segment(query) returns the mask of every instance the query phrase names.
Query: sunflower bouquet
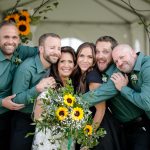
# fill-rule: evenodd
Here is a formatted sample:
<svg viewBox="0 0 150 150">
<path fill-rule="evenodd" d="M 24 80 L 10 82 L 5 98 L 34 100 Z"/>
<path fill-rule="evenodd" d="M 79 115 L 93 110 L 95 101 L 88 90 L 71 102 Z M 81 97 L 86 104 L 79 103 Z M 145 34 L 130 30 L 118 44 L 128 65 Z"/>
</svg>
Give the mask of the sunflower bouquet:
<svg viewBox="0 0 150 150">
<path fill-rule="evenodd" d="M 43 111 L 41 117 L 37 120 L 35 120 L 35 123 L 39 131 L 45 131 L 46 133 L 47 129 L 51 130 L 52 135 L 53 136 L 49 137 L 49 141 L 53 141 L 58 140 L 63 141 L 64 139 L 68 139 L 68 150 L 70 150 L 70 147 L 72 140 L 77 141 L 82 146 L 86 146 L 90 148 L 98 144 L 98 141 L 99 137 L 104 135 L 105 133 L 104 129 L 100 128 L 98 131 L 94 130 L 94 125 L 92 125 L 92 119 L 88 104 L 84 101 L 82 99 L 80 95 L 74 94 L 74 91 L 71 80 L 68 80 L 67 86 L 63 87 L 62 87 L 57 90 L 53 89 L 50 88 L 46 91 L 45 96 L 42 97 L 43 104 L 42 105 Z M 61 136 L 56 136 L 56 135 L 60 135 Z"/>
</svg>

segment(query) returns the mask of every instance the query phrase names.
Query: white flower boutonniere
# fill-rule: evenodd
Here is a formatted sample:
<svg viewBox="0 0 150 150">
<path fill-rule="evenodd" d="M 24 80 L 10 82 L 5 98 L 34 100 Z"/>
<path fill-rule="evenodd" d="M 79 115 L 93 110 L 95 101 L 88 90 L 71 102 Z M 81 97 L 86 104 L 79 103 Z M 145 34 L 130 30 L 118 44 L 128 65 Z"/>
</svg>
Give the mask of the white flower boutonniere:
<svg viewBox="0 0 150 150">
<path fill-rule="evenodd" d="M 108 76 L 106 74 L 102 74 L 102 80 L 105 84 L 108 80 Z"/>
<path fill-rule="evenodd" d="M 17 51 L 15 51 L 14 56 L 12 58 L 12 62 L 17 65 L 19 65 L 22 61 L 20 58 L 20 57 Z"/>
<path fill-rule="evenodd" d="M 18 65 L 23 61 L 19 58 L 15 58 L 14 61 L 15 64 Z"/>
<path fill-rule="evenodd" d="M 138 80 L 138 78 L 137 74 L 133 73 L 132 73 L 130 78 L 132 83 L 132 84 L 136 84 Z"/>
</svg>

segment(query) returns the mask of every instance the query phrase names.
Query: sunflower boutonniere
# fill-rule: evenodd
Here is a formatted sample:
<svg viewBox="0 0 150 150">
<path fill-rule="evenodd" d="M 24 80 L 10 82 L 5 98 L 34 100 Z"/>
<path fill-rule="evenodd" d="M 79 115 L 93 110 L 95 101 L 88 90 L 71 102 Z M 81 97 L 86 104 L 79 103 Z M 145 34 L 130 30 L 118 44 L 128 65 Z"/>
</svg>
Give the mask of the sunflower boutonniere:
<svg viewBox="0 0 150 150">
<path fill-rule="evenodd" d="M 138 80 L 138 75 L 134 72 L 132 72 L 130 78 L 130 79 L 132 83 L 132 84 L 136 84 Z"/>
<path fill-rule="evenodd" d="M 108 80 L 108 76 L 106 74 L 102 74 L 102 80 L 105 84 Z"/>
</svg>

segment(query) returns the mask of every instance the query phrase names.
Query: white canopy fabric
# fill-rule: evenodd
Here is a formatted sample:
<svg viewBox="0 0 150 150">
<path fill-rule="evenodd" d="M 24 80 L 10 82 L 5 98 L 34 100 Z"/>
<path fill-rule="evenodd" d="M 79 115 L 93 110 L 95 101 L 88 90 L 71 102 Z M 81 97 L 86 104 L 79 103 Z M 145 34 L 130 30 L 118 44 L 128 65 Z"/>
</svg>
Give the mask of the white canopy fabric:
<svg viewBox="0 0 150 150">
<path fill-rule="evenodd" d="M 83 41 L 89 41 L 94 42 L 99 37 L 104 35 L 108 35 L 112 36 L 117 39 L 121 43 L 127 43 L 143 51 L 147 54 L 149 54 L 149 41 L 145 31 L 143 25 L 139 24 L 141 18 L 148 23 L 150 19 L 150 0 L 58 0 L 59 2 L 58 7 L 44 14 L 48 18 L 40 22 L 35 29 L 33 39 L 33 43 L 37 44 L 38 38 L 40 35 L 46 32 L 52 32 L 57 33 L 63 38 L 70 37 L 74 37 L 79 39 Z M 33 9 L 41 4 L 42 0 L 21 0 L 19 4 L 22 7 L 28 9 Z M 5 11 L 14 6 L 17 0 L 0 0 L 0 9 L 1 15 Z M 136 11 L 136 13 L 132 10 L 132 6 Z M 50 0 L 53 1 L 55 0 Z"/>
</svg>

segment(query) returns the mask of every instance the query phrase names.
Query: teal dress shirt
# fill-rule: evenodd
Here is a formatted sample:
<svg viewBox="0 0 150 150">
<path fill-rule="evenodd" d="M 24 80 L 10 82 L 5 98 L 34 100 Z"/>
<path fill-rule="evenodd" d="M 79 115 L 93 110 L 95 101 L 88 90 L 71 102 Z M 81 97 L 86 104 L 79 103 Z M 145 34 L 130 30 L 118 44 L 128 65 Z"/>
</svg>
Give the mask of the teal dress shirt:
<svg viewBox="0 0 150 150">
<path fill-rule="evenodd" d="M 31 113 L 33 109 L 33 101 L 39 94 L 36 89 L 36 86 L 39 82 L 45 75 L 50 70 L 46 70 L 43 66 L 42 63 L 38 54 L 36 56 L 26 59 L 18 68 L 16 71 L 13 82 L 12 89 L 13 94 L 16 94 L 16 97 L 12 100 L 16 103 L 23 104 L 25 104 L 25 107 L 19 111 L 26 113 Z"/>
<path fill-rule="evenodd" d="M 149 118 L 150 120 L 150 56 L 144 56 L 144 54 L 143 53 L 139 53 L 139 54 L 136 61 L 134 68 L 130 76 L 129 77 L 130 84 L 128 86 L 124 86 L 121 90 L 121 95 L 123 96 L 135 105 L 144 110 Z M 134 75 L 137 77 L 137 80 L 133 81 L 134 80 L 130 78 Z"/>
<path fill-rule="evenodd" d="M 105 76 L 105 83 L 103 83 L 100 87 L 95 90 L 91 92 L 89 92 L 83 95 L 83 99 L 89 103 L 90 105 L 94 105 L 98 103 L 103 101 L 110 100 L 109 102 L 110 104 L 110 109 L 111 109 L 114 116 L 116 118 L 121 122 L 128 122 L 140 116 L 144 113 L 144 111 L 133 104 L 125 98 L 119 93 L 115 87 L 114 83 L 109 79 L 114 72 L 118 72 L 119 71 L 113 63 L 106 71 L 106 72 L 102 74 L 102 81 Z M 106 79 L 107 77 L 107 81 Z"/>
<path fill-rule="evenodd" d="M 3 99 L 8 96 L 12 95 L 12 82 L 14 75 L 15 71 L 19 64 L 20 63 L 26 59 L 28 57 L 30 57 L 38 53 L 38 49 L 33 47 L 22 46 L 18 46 L 18 47 L 14 53 L 11 59 L 7 59 L 2 52 L 0 48 L 0 114 L 7 112 L 9 110 L 6 108 L 2 107 L 2 99 Z"/>
</svg>

